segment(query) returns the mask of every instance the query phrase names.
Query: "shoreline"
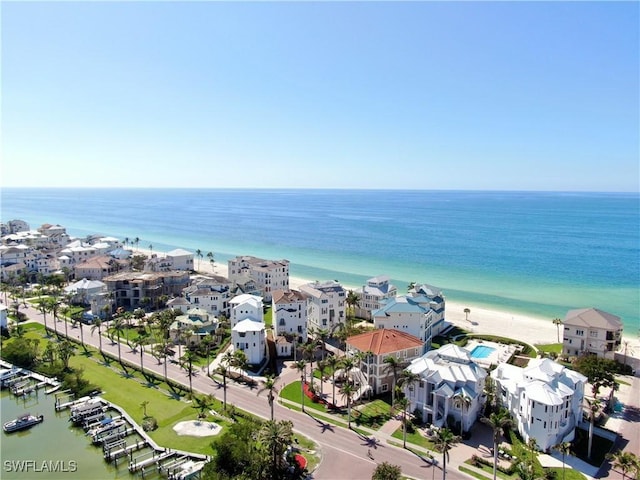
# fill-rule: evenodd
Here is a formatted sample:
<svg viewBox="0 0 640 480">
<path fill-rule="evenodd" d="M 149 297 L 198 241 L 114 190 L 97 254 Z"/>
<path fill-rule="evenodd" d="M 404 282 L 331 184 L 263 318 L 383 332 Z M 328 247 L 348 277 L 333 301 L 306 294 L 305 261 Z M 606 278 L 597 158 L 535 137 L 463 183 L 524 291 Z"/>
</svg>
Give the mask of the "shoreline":
<svg viewBox="0 0 640 480">
<path fill-rule="evenodd" d="M 494 335 L 516 339 L 531 344 L 547 344 L 558 343 L 558 331 L 551 319 L 524 314 L 492 309 L 472 304 L 463 304 L 446 300 L 445 317 L 447 322 L 476 334 Z M 195 262 L 198 267 L 197 272 L 204 275 L 213 274 L 219 275 L 228 277 L 228 266 L 215 261 L 213 267 L 209 261 L 201 261 L 199 266 L 196 258 Z M 634 339 L 627 334 L 623 334 L 623 340 L 629 342 L 629 350 L 640 356 L 640 339 Z M 299 277 L 289 277 L 289 288 L 298 290 L 301 285 L 315 281 Z M 166 252 L 137 248 L 133 252 L 148 255 L 152 253 L 161 257 L 166 256 Z M 342 284 L 346 290 L 359 288 L 361 286 Z M 467 322 L 464 311 L 465 307 L 471 310 Z M 628 356 L 633 356 L 632 352 Z"/>
</svg>

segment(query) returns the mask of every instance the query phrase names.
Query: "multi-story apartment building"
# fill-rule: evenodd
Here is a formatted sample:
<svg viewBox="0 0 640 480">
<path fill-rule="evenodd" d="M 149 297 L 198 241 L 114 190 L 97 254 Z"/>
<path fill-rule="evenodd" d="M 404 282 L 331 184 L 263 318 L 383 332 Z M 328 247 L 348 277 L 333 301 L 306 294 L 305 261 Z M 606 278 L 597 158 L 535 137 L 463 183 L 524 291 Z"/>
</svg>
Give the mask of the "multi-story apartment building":
<svg viewBox="0 0 640 480">
<path fill-rule="evenodd" d="M 437 287 L 427 284 L 416 284 L 408 293 L 414 300 L 424 306 L 428 305 L 432 312 L 433 328 L 439 332 L 443 329 L 445 317 L 445 298 L 441 290 Z"/>
<path fill-rule="evenodd" d="M 431 423 L 438 427 L 446 426 L 449 416 L 462 427 L 462 431 L 468 431 L 476 420 L 481 410 L 485 400 L 483 393 L 485 381 L 487 374 L 483 368 L 473 361 L 468 352 L 454 344 L 448 344 L 438 349 L 430 351 L 412 362 L 406 369 L 420 376 L 420 380 L 413 385 L 407 385 L 404 390 L 410 402 L 409 411 L 420 411 L 424 422 Z"/>
<path fill-rule="evenodd" d="M 247 277 L 253 279 L 262 296 L 266 302 L 271 302 L 274 290 L 289 290 L 289 260 L 266 260 L 250 256 L 238 256 L 228 261 L 228 273 L 229 279 L 233 282 L 243 283 Z"/>
<path fill-rule="evenodd" d="M 620 345 L 623 328 L 623 323 L 619 317 L 595 308 L 572 309 L 565 315 L 563 334 L 563 354 L 572 356 L 587 353 L 613 359 L 615 352 Z"/>
<path fill-rule="evenodd" d="M 250 319 L 257 322 L 263 322 L 264 314 L 263 299 L 258 296 L 247 294 L 242 294 L 232 298 L 229 302 L 230 308 L 230 324 L 231 328 L 241 321 L 246 319 Z"/>
<path fill-rule="evenodd" d="M 508 410 L 516 421 L 518 430 L 525 442 L 533 438 L 540 449 L 545 451 L 562 442 L 573 440 L 576 426 L 582 421 L 582 405 L 587 378 L 581 374 L 566 368 L 550 359 L 532 359 L 526 368 L 503 363 L 490 373 L 494 380 L 498 402 Z"/>
<path fill-rule="evenodd" d="M 366 382 L 375 394 L 385 393 L 393 388 L 393 372 L 384 361 L 388 357 L 393 357 L 402 364 L 406 365 L 423 354 L 424 342 L 418 338 L 410 334 L 392 329 L 375 329 L 368 332 L 347 338 L 346 344 L 348 354 L 352 355 L 360 353 L 367 354 L 360 367 Z"/>
<path fill-rule="evenodd" d="M 372 319 L 372 312 L 380 308 L 382 303 L 386 300 L 393 298 L 397 295 L 397 289 L 394 285 L 390 284 L 390 277 L 382 275 L 368 279 L 366 285 L 354 291 L 360 299 L 356 308 L 356 316 L 368 319 Z"/>
<path fill-rule="evenodd" d="M 317 281 L 300 286 L 300 291 L 308 297 L 307 324 L 308 329 L 324 329 L 333 330 L 340 324 L 344 324 L 346 319 L 345 312 L 345 303 L 346 295 L 345 290 L 339 282 L 335 281 L 319 282 Z"/>
<path fill-rule="evenodd" d="M 148 306 L 153 307 L 159 305 L 161 296 L 178 296 L 189 283 L 189 272 L 183 271 L 174 271 L 172 272 L 121 272 L 104 278 L 103 282 L 107 285 L 108 292 L 113 294 L 113 299 L 116 307 L 122 307 L 126 309 L 133 309 Z"/>
</svg>

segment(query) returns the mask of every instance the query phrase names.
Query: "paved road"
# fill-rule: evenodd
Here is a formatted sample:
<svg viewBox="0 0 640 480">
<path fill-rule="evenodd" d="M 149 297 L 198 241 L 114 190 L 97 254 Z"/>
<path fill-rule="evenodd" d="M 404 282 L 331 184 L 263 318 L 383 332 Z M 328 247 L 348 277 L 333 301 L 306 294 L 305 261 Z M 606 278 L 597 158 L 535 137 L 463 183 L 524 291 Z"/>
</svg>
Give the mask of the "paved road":
<svg viewBox="0 0 640 480">
<path fill-rule="evenodd" d="M 319 446 L 322 461 L 314 473 L 312 478 L 334 480 L 342 479 L 359 480 L 370 479 L 377 464 L 385 461 L 401 466 L 404 475 L 420 479 L 442 478 L 442 470 L 438 467 L 432 467 L 427 460 L 406 450 L 386 444 L 386 435 L 376 433 L 377 446 L 373 449 L 369 439 L 364 438 L 354 431 L 328 424 L 310 415 L 289 409 L 276 403 L 275 410 L 275 420 L 291 420 L 296 431 L 314 440 Z M 265 395 L 257 396 L 258 388 L 252 388 L 227 381 L 227 401 L 242 409 L 265 418 L 270 418 L 270 409 Z M 223 398 L 223 387 L 203 373 L 198 372 L 192 378 L 193 389 L 204 394 L 213 393 L 218 400 Z M 446 477 L 452 480 L 473 478 L 458 471 L 457 467 L 464 459 L 470 457 L 467 453 L 468 447 L 457 446 L 452 450 Z M 167 368 L 168 377 L 187 386 L 189 383 L 188 374 L 176 364 L 168 363 Z M 164 376 L 164 366 L 150 355 L 144 353 L 144 368 L 160 376 Z M 137 366 L 140 362 L 139 352 L 134 352 L 128 345 L 121 343 L 121 355 L 123 360 Z M 85 325 L 84 330 L 84 342 L 98 349 L 99 343 L 97 331 L 93 333 Z M 118 352 L 117 344 L 103 336 L 102 343 L 103 350 L 117 358 Z M 21 309 L 32 320 L 44 323 L 41 313 L 30 307 Z M 80 329 L 68 326 L 69 336 L 80 339 Z M 57 325 L 59 334 L 64 334 L 64 325 L 61 320 Z M 52 316 L 47 314 L 47 324 L 51 328 L 53 324 Z M 366 454 L 370 448 L 373 456 L 373 461 Z M 289 379 L 290 374 L 283 372 L 285 377 Z"/>
</svg>

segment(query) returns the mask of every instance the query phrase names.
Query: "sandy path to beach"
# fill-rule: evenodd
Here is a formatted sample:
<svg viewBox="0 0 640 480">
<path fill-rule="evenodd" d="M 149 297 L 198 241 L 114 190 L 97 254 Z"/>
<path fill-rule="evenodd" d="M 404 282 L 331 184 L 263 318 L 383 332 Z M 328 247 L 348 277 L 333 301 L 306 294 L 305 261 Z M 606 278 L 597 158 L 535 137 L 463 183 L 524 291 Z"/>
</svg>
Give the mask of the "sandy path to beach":
<svg viewBox="0 0 640 480">
<path fill-rule="evenodd" d="M 503 336 L 523 341 L 532 344 L 558 343 L 558 334 L 556 326 L 552 323 L 552 319 L 488 309 L 471 304 L 462 304 L 446 300 L 446 320 L 451 323 L 474 333 Z M 228 273 L 228 265 L 216 262 L 213 266 L 207 258 L 200 259 L 194 258 L 194 265 L 198 272 L 204 274 L 210 274 L 214 273 L 226 277 Z M 290 288 L 297 289 L 302 285 L 314 281 L 297 277 L 290 277 Z M 628 340 L 633 351 L 640 356 L 640 340 L 625 336 L 623 340 Z M 345 289 L 356 289 L 360 286 L 342 284 Z M 470 313 L 467 320 L 464 312 L 464 308 L 470 308 Z M 149 255 L 149 251 L 144 249 L 134 250 Z M 164 252 L 154 252 L 160 257 L 164 256 Z M 559 336 L 562 338 L 562 331 Z"/>
</svg>

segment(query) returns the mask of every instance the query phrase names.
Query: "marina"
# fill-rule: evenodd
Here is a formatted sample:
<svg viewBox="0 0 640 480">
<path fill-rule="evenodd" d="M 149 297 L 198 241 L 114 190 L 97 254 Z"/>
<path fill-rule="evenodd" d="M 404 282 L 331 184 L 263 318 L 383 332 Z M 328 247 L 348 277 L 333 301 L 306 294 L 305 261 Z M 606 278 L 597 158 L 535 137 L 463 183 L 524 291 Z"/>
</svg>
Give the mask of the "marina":
<svg viewBox="0 0 640 480">
<path fill-rule="evenodd" d="M 75 399 L 68 391 L 58 391 L 48 395 L 38 387 L 28 394 L 15 395 L 14 390 L 24 389 L 27 385 L 11 388 L 31 379 L 54 388 L 58 385 L 45 377 L 35 379 L 32 372 L 15 368 L 3 362 L 2 367 L 2 419 L 6 436 L 2 443 L 2 455 L 4 460 L 15 462 L 36 460 L 36 464 L 53 464 L 57 466 L 48 478 L 61 479 L 68 478 L 69 471 L 78 472 L 78 478 L 95 479 L 119 478 L 174 479 L 186 480 L 199 478 L 200 471 L 208 460 L 208 456 L 177 450 L 167 449 L 156 444 L 141 427 L 120 407 L 95 394 Z M 25 478 L 19 471 L 3 471 L 2 479 Z M 29 415 L 25 409 L 54 412 L 43 423 L 44 415 Z M 53 439 L 64 441 L 65 447 L 62 452 Z M 18 423 L 15 430 L 11 430 L 13 423 L 23 418 L 25 423 Z M 36 432 L 28 427 L 41 423 Z"/>
</svg>

